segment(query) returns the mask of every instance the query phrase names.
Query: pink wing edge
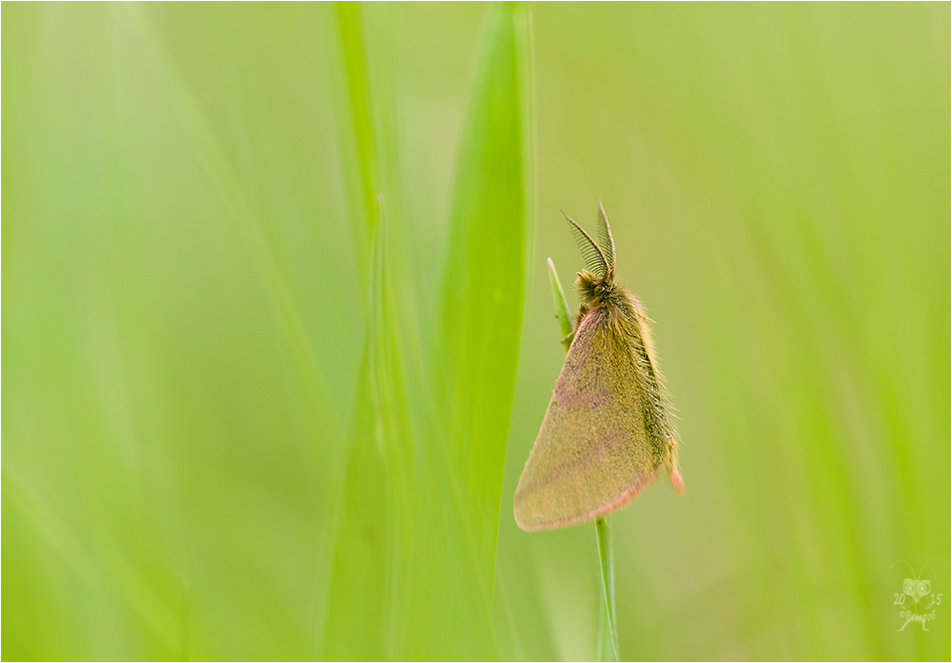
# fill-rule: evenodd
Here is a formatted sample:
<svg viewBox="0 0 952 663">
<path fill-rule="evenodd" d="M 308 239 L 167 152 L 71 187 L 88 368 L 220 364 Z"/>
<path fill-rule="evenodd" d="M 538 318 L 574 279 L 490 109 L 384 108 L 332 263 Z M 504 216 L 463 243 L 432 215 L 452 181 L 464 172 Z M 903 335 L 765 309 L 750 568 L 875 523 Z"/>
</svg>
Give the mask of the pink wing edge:
<svg viewBox="0 0 952 663">
<path fill-rule="evenodd" d="M 514 517 L 518 526 L 525 531 L 529 532 L 573 526 L 604 516 L 627 505 L 640 493 L 642 489 L 651 484 L 657 477 L 663 465 L 659 464 L 648 473 L 644 472 L 640 473 L 630 485 L 616 497 L 582 514 L 566 518 L 538 523 L 522 523 L 516 514 L 516 510 L 514 507 Z"/>
</svg>

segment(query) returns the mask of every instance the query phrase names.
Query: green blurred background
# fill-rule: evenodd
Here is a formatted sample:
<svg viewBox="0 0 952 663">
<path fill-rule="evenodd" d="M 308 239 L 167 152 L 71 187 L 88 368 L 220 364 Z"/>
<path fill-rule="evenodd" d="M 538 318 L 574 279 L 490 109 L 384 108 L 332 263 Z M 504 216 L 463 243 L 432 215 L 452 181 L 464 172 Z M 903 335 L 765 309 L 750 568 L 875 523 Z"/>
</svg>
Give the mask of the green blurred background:
<svg viewBox="0 0 952 663">
<path fill-rule="evenodd" d="M 581 262 L 558 209 L 591 226 L 600 196 L 615 229 L 620 277 L 646 303 L 680 423 L 685 497 L 661 482 L 613 517 L 621 656 L 630 659 L 950 659 L 950 8 L 948 3 L 411 5 L 253 4 L 3 4 L 3 192 L 2 655 L 4 659 L 291 659 L 324 658 L 589 659 L 595 657 L 599 581 L 592 525 L 525 534 L 511 520 L 512 495 L 563 360 L 544 262 L 551 255 L 567 288 Z M 926 633 L 915 622 L 899 633 L 902 580 L 920 573 L 944 599 Z"/>
</svg>

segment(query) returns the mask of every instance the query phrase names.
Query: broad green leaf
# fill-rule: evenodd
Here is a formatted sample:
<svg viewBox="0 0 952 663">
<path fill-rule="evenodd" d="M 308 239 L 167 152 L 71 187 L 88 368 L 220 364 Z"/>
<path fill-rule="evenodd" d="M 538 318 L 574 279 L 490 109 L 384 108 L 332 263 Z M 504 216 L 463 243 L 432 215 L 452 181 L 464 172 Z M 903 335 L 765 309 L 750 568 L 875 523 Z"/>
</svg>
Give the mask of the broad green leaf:
<svg viewBox="0 0 952 663">
<path fill-rule="evenodd" d="M 527 8 L 522 5 L 495 5 L 484 37 L 476 83 L 470 101 L 459 148 L 449 215 L 450 230 L 444 278 L 438 363 L 445 381 L 451 437 L 445 441 L 455 461 L 455 477 L 461 484 L 461 497 L 471 514 L 466 525 L 475 548 L 479 581 L 491 585 L 502 476 L 523 320 L 533 212 Z"/>
</svg>

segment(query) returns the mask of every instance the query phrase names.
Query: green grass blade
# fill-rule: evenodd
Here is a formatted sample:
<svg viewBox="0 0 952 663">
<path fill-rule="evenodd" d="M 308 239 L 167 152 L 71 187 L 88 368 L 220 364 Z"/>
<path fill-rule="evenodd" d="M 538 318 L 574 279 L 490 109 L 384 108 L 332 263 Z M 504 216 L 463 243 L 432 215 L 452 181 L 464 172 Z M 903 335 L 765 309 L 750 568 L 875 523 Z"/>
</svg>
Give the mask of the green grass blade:
<svg viewBox="0 0 952 663">
<path fill-rule="evenodd" d="M 352 123 L 359 168 L 360 199 L 366 228 L 370 231 L 374 215 L 375 198 L 379 190 L 378 140 L 375 134 L 375 121 L 372 106 L 371 86 L 363 34 L 362 9 L 358 3 L 339 2 L 334 5 L 336 24 L 339 36 L 345 72 L 349 117 Z"/>
<path fill-rule="evenodd" d="M 450 215 L 451 228 L 442 319 L 442 347 L 454 421 L 454 433 L 470 503 L 478 509 L 475 520 L 481 547 L 479 557 L 484 561 L 483 580 L 488 583 L 491 577 L 502 470 L 524 309 L 529 220 L 531 211 L 526 95 L 525 8 L 494 7 L 476 89 L 473 94 L 460 149 Z"/>
<path fill-rule="evenodd" d="M 571 342 L 570 334 L 571 336 L 573 329 L 573 323 L 571 314 L 565 296 L 564 292 L 552 259 L 550 257 L 547 261 L 549 272 L 554 305 L 562 336 L 562 343 L 567 352 Z"/>
<path fill-rule="evenodd" d="M 614 560 L 610 527 L 607 517 L 596 519 L 595 524 L 599 564 L 602 581 L 602 598 L 600 610 L 599 661 L 620 661 L 617 630 L 617 622 L 615 608 Z"/>
<path fill-rule="evenodd" d="M 3 475 L 3 497 L 5 508 L 11 506 L 36 529 L 39 535 L 84 585 L 95 590 L 102 591 L 104 586 L 121 599 L 127 611 L 136 618 L 150 635 L 157 649 L 169 656 L 175 656 L 180 627 L 174 607 L 165 602 L 133 566 L 119 556 L 110 553 L 104 558 L 90 553 L 80 538 L 73 533 L 68 526 L 35 500 L 5 468 Z"/>
<path fill-rule="evenodd" d="M 326 601 L 319 610 L 324 619 L 319 631 L 321 658 L 375 660 L 398 657 L 404 611 L 399 608 L 399 591 L 405 571 L 399 561 L 404 558 L 407 525 L 399 510 L 412 501 L 413 481 L 406 476 L 410 435 L 404 399 L 400 351 L 404 346 L 401 328 L 407 326 L 394 301 L 395 291 L 405 290 L 403 272 L 394 270 L 393 255 L 400 252 L 399 236 L 385 220 L 385 213 L 399 208 L 398 178 L 393 167 L 397 146 L 390 73 L 385 64 L 385 45 L 380 43 L 378 26 L 363 5 L 339 2 L 335 7 L 335 21 L 340 48 L 348 108 L 337 110 L 342 122 L 353 132 L 353 164 L 357 176 L 348 181 L 353 234 L 359 260 L 365 265 L 367 324 L 365 347 L 349 439 L 349 457 L 340 491 L 333 559 L 327 580 L 329 587 Z M 369 251 L 360 250 L 369 228 Z M 396 204 L 385 210 L 385 200 Z"/>
<path fill-rule="evenodd" d="M 503 464 L 524 310 L 531 207 L 531 191 L 527 93 L 526 8 L 521 6 L 495 6 L 490 23 L 460 147 L 450 213 L 450 233 L 441 322 L 441 355 L 454 421 L 454 435 L 469 498 L 480 541 L 479 557 L 486 564 L 481 571 L 485 582 L 491 578 Z"/>
<path fill-rule="evenodd" d="M 389 341 L 393 336 L 393 319 L 389 302 L 384 222 L 382 214 L 375 224 L 371 247 L 370 308 L 367 343 L 354 412 L 350 443 L 350 454 L 345 473 L 328 600 L 321 658 L 333 660 L 346 659 L 376 660 L 390 658 L 389 640 L 392 579 L 395 575 L 392 534 L 393 468 L 401 464 L 394 441 L 399 429 L 395 392 L 400 373 L 394 363 Z"/>
<path fill-rule="evenodd" d="M 266 220 L 259 217 L 251 206 L 226 153 L 218 141 L 210 118 L 205 115 L 194 97 L 181 79 L 181 75 L 146 17 L 134 8 L 130 8 L 128 29 L 134 31 L 140 41 L 148 45 L 144 52 L 166 96 L 184 137 L 202 165 L 222 204 L 229 211 L 225 218 L 230 225 L 227 229 L 241 239 L 250 260 L 259 274 L 261 282 L 266 286 L 299 364 L 299 368 L 311 391 L 315 413 L 334 439 L 339 439 L 342 426 L 332 406 L 327 382 L 302 322 L 298 303 L 294 299 L 265 233 Z"/>
<path fill-rule="evenodd" d="M 440 426 L 442 439 L 434 439 L 444 458 L 444 501 L 432 514 L 444 529 L 450 569 L 443 578 L 446 586 L 417 598 L 431 607 L 420 609 L 432 619 L 447 630 L 444 655 L 493 658 L 492 596 L 502 476 L 525 305 L 527 264 L 530 241 L 532 207 L 527 8 L 519 5 L 498 5 L 491 7 L 478 58 L 478 70 L 458 150 L 449 215 L 450 226 L 437 339 L 439 349 L 436 384 L 441 385 L 436 394 L 444 414 Z M 461 632 L 459 618 L 470 622 Z"/>
</svg>

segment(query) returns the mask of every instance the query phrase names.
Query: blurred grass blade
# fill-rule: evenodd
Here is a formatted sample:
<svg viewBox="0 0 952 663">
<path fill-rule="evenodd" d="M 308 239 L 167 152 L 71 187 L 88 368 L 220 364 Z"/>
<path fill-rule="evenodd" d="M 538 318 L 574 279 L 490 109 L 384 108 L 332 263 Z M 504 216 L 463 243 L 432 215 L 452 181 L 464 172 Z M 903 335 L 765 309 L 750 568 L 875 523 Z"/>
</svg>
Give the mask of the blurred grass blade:
<svg viewBox="0 0 952 663">
<path fill-rule="evenodd" d="M 310 391 L 315 417 L 321 421 L 330 438 L 339 439 L 342 425 L 331 403 L 327 381 L 302 321 L 300 312 L 264 230 L 265 220 L 256 215 L 241 185 L 235 169 L 217 138 L 210 118 L 206 116 L 194 95 L 183 82 L 181 74 L 149 22 L 145 12 L 131 6 L 129 16 L 129 30 L 134 30 L 139 43 L 143 44 L 143 55 L 147 58 L 173 112 L 183 135 L 206 170 L 206 174 L 223 204 L 231 212 L 224 217 L 232 225 L 227 228 L 240 237 L 248 256 L 273 302 L 303 376 Z"/>
<path fill-rule="evenodd" d="M 387 646 L 389 589 L 392 575 L 390 500 L 391 495 L 386 456 L 394 434 L 392 381 L 395 376 L 388 346 L 390 318 L 388 314 L 383 220 L 381 215 L 374 228 L 371 255 L 372 273 L 369 292 L 370 314 L 367 337 L 350 438 L 350 456 L 346 467 L 330 584 L 329 597 L 321 658 L 331 660 L 351 659 L 374 660 L 389 658 Z"/>
<path fill-rule="evenodd" d="M 532 204 L 527 7 L 521 5 L 494 5 L 480 60 L 480 71 L 467 115 L 458 158 L 450 212 L 450 232 L 444 285 L 440 337 L 442 362 L 453 421 L 453 436 L 461 464 L 458 468 L 474 529 L 480 577 L 486 588 L 491 584 L 502 475 L 525 304 L 526 268 L 530 243 Z"/>
<path fill-rule="evenodd" d="M 515 5 L 493 5 L 490 10 L 478 54 L 478 68 L 458 148 L 449 215 L 449 236 L 437 329 L 433 373 L 435 412 L 420 462 L 426 464 L 430 485 L 420 487 L 417 539 L 433 546 L 414 551 L 407 610 L 413 617 L 407 631 L 406 654 L 412 658 L 496 658 L 492 616 L 492 598 L 500 492 L 525 303 L 527 262 L 532 204 L 527 8 Z"/>
<path fill-rule="evenodd" d="M 3 497 L 5 508 L 12 506 L 31 524 L 81 583 L 94 591 L 107 591 L 120 597 L 129 614 L 135 618 L 149 634 L 156 649 L 171 657 L 175 655 L 181 628 L 173 607 L 164 602 L 161 596 L 135 568 L 120 556 L 110 553 L 103 555 L 91 554 L 81 538 L 53 513 L 38 502 L 5 468 L 3 472 Z"/>
<path fill-rule="evenodd" d="M 371 99 L 368 66 L 363 37 L 360 5 L 355 3 L 337 2 L 334 6 L 346 74 L 350 116 L 353 122 L 359 165 L 361 192 L 365 222 L 368 226 L 372 223 L 376 196 L 379 182 L 378 165 L 375 158 L 375 124 L 371 109 Z"/>
<path fill-rule="evenodd" d="M 364 265 L 367 259 L 369 238 L 373 231 L 372 227 L 375 210 L 375 198 L 381 190 L 380 146 L 376 128 L 368 58 L 365 46 L 362 8 L 359 3 L 337 2 L 334 6 L 334 19 L 339 39 L 347 104 L 338 103 L 339 123 L 350 125 L 358 178 L 345 178 L 345 185 L 351 205 L 354 222 L 350 224 L 359 264 Z M 368 271 L 360 270 L 360 278 L 365 279 Z M 367 283 L 362 280 L 365 292 Z"/>
<path fill-rule="evenodd" d="M 335 14 L 349 107 L 338 111 L 342 122 L 352 124 L 356 177 L 348 180 L 354 241 L 364 277 L 368 318 L 365 345 L 349 438 L 349 456 L 341 488 L 332 566 L 329 570 L 327 602 L 319 608 L 324 617 L 321 633 L 321 658 L 373 660 L 395 658 L 395 634 L 401 630 L 402 610 L 393 608 L 401 577 L 399 542 L 407 527 L 395 512 L 395 505 L 405 505 L 408 480 L 403 472 L 410 436 L 405 429 L 408 419 L 397 393 L 402 389 L 399 322 L 395 317 L 393 295 L 402 279 L 395 284 L 390 254 L 395 242 L 385 222 L 384 199 L 398 200 L 392 163 L 397 145 L 388 88 L 390 80 L 382 64 L 381 44 L 371 49 L 364 6 L 354 3 L 336 3 Z M 363 249 L 369 228 L 369 252 Z"/>
</svg>

